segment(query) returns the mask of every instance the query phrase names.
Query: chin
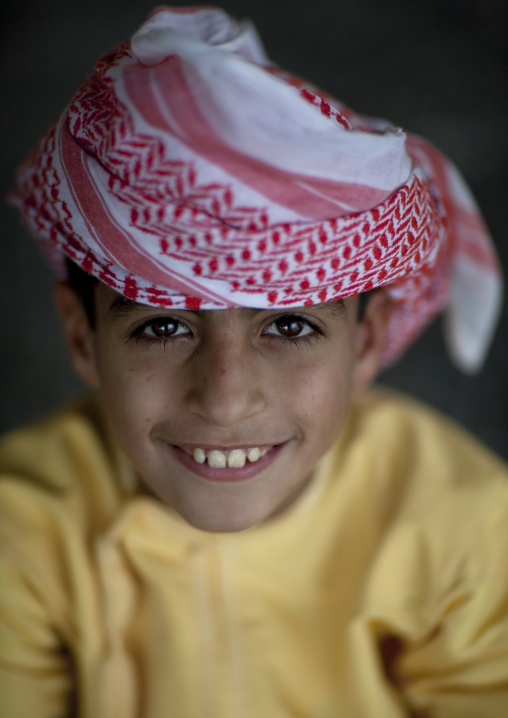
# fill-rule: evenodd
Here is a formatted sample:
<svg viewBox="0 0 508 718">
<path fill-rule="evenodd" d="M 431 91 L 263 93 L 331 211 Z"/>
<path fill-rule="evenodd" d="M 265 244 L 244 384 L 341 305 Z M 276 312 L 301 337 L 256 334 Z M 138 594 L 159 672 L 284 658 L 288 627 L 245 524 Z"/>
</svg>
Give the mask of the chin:
<svg viewBox="0 0 508 718">
<path fill-rule="evenodd" d="M 197 515 L 193 512 L 184 511 L 175 509 L 185 521 L 193 527 L 202 531 L 213 533 L 231 533 L 244 531 L 249 529 L 266 520 L 264 516 L 243 515 L 236 512 L 229 512 L 225 515 L 218 514 L 216 515 L 208 513 L 205 516 L 201 515 Z"/>
</svg>

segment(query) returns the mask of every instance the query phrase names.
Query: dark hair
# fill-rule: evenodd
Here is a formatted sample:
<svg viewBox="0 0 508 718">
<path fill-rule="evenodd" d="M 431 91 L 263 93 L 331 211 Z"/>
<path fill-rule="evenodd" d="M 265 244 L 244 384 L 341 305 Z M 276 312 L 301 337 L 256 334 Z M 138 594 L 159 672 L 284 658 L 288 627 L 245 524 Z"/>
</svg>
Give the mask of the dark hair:
<svg viewBox="0 0 508 718">
<path fill-rule="evenodd" d="M 67 276 L 68 281 L 71 287 L 81 300 L 87 315 L 88 320 L 92 329 L 95 328 L 95 324 L 96 318 L 95 314 L 94 291 L 99 280 L 95 277 L 85 271 L 74 262 L 67 258 L 66 260 Z"/>
<path fill-rule="evenodd" d="M 366 308 L 369 300 L 373 290 L 371 290 L 358 294 L 359 299 L 358 310 L 358 315 L 357 319 L 359 323 L 364 319 Z"/>
<path fill-rule="evenodd" d="M 83 304 L 91 327 L 95 329 L 95 315 L 94 290 L 99 280 L 92 275 L 87 273 L 70 259 L 66 259 L 68 278 L 69 283 L 80 299 Z M 359 294 L 358 317 L 358 323 L 363 320 L 368 301 L 372 292 L 370 291 Z"/>
</svg>

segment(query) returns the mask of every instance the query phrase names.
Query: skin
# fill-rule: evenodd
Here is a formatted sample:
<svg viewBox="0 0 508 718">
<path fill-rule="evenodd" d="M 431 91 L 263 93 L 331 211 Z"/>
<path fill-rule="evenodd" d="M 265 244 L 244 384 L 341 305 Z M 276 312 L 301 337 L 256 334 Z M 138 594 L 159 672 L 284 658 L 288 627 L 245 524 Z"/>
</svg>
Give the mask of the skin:
<svg viewBox="0 0 508 718">
<path fill-rule="evenodd" d="M 100 389 L 113 433 L 138 471 L 149 492 L 173 508 L 190 524 L 205 531 L 226 532 L 243 530 L 276 516 L 293 503 L 310 481 L 314 467 L 342 429 L 352 392 L 367 384 L 377 372 L 391 310 L 390 302 L 382 290 L 373 294 L 362 322 L 357 322 L 358 300 L 354 297 L 337 303 L 290 310 L 255 310 L 240 308 L 196 312 L 163 310 L 129 302 L 102 283 L 96 287 L 96 325 L 92 330 L 80 300 L 66 283 L 57 284 L 55 295 L 75 371 L 90 385 Z M 274 447 L 246 478 L 232 470 L 204 477 L 181 448 L 232 449 L 254 447 Z"/>
</svg>

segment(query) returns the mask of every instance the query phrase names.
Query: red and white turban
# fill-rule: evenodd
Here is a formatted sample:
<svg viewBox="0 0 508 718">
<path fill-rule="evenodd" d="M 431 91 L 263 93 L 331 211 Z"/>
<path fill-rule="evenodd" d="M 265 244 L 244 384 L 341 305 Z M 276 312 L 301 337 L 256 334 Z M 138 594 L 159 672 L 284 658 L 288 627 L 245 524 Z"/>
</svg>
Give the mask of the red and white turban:
<svg viewBox="0 0 508 718">
<path fill-rule="evenodd" d="M 312 305 L 350 296 L 383 286 L 396 304 L 384 357 L 385 365 L 393 361 L 438 311 L 448 305 L 448 337 L 452 356 L 465 371 L 480 366 L 498 316 L 501 293 L 500 273 L 494 250 L 471 196 L 457 170 L 431 145 L 381 121 L 363 119 L 327 95 L 270 65 L 251 23 L 238 23 L 217 8 L 157 8 L 131 40 L 100 60 L 93 75 L 86 80 L 65 111 L 20 168 L 12 200 L 21 207 L 29 226 L 60 268 L 64 254 L 123 295 L 142 303 L 162 307 L 214 309 L 238 306 L 265 308 Z"/>
</svg>

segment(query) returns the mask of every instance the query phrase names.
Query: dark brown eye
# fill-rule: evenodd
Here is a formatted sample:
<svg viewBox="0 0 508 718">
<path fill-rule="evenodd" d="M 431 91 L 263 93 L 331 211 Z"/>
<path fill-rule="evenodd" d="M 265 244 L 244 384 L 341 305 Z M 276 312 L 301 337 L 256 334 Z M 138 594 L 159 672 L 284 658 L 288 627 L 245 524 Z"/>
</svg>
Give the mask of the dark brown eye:
<svg viewBox="0 0 508 718">
<path fill-rule="evenodd" d="M 158 339 L 163 340 L 189 334 L 190 333 L 188 327 L 176 319 L 171 317 L 161 317 L 148 322 L 139 329 L 136 334 L 141 338 L 144 337 L 154 340 Z"/>
<path fill-rule="evenodd" d="M 294 337 L 300 335 L 302 331 L 306 325 L 303 321 L 293 318 L 281 318 L 275 322 L 275 325 L 280 334 L 287 337 Z"/>
<path fill-rule="evenodd" d="M 274 320 L 263 332 L 266 335 L 272 335 L 288 339 L 293 339 L 302 338 L 310 335 L 315 334 L 315 329 L 304 319 L 295 315 L 284 315 Z"/>
<path fill-rule="evenodd" d="M 179 323 L 171 320 L 169 321 L 156 321 L 151 323 L 147 329 L 151 329 L 154 335 L 160 338 L 164 338 L 175 335 Z"/>
</svg>

